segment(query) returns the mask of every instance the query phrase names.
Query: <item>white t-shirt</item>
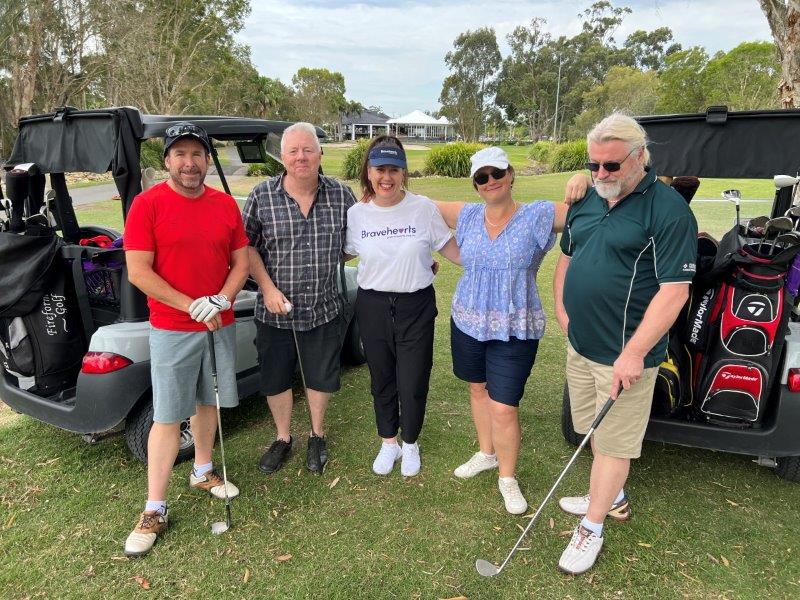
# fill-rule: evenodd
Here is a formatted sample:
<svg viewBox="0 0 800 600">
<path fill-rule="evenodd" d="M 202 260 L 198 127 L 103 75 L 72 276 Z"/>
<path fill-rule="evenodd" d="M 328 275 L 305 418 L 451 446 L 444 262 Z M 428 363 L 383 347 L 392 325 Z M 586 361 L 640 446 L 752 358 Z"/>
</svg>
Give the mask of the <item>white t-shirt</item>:
<svg viewBox="0 0 800 600">
<path fill-rule="evenodd" d="M 396 205 L 389 207 L 381 207 L 372 202 L 359 202 L 348 209 L 345 253 L 360 257 L 357 280 L 359 287 L 376 291 L 410 293 L 427 287 L 433 282 L 434 276 L 431 269 L 433 251 L 438 251 L 450 240 L 452 234 L 435 205 L 429 198 L 406 192 L 405 197 Z"/>
</svg>

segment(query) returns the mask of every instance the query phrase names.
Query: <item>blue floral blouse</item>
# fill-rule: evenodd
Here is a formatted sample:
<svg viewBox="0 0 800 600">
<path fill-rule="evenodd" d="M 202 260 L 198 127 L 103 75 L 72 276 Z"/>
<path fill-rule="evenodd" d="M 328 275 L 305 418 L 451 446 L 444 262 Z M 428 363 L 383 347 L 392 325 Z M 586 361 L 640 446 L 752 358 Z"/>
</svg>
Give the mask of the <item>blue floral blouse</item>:
<svg viewBox="0 0 800 600">
<path fill-rule="evenodd" d="M 556 237 L 552 230 L 555 215 L 554 204 L 540 201 L 529 204 L 521 204 L 504 229 L 495 240 L 490 240 L 484 224 L 484 204 L 465 204 L 458 218 L 456 229 L 456 241 L 459 246 L 464 273 L 457 285 L 452 304 L 452 317 L 458 329 L 480 341 L 495 340 L 508 341 L 511 336 L 520 339 L 540 339 L 545 331 L 545 314 L 541 304 L 536 281 L 536 276 L 546 252 L 553 247 Z"/>
</svg>

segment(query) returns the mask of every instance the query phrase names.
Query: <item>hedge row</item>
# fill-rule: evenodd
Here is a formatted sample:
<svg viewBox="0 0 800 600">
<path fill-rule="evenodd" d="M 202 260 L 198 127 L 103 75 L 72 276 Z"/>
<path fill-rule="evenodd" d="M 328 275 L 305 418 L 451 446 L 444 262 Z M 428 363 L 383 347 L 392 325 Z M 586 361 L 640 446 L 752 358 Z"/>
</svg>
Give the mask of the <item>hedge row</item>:
<svg viewBox="0 0 800 600">
<path fill-rule="evenodd" d="M 425 162 L 424 171 L 426 175 L 436 175 L 450 177 L 468 177 L 470 170 L 470 156 L 485 146 L 481 144 L 456 142 L 433 148 L 428 154 Z"/>
<path fill-rule="evenodd" d="M 278 161 L 267 155 L 267 161 L 264 163 L 253 163 L 249 164 L 247 174 L 249 176 L 262 176 L 271 177 L 282 173 L 284 169 L 283 165 Z"/>
</svg>

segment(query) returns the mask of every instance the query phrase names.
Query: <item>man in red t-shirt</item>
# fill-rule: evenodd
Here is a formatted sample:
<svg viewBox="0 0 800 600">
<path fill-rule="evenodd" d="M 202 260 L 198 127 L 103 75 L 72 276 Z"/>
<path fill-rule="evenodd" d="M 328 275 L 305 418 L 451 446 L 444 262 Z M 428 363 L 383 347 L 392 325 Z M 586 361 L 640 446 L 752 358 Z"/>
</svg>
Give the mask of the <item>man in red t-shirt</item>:
<svg viewBox="0 0 800 600">
<path fill-rule="evenodd" d="M 147 554 L 168 523 L 166 495 L 170 474 L 178 453 L 181 438 L 180 425 L 186 418 L 190 418 L 195 447 L 195 460 L 189 483 L 192 488 L 203 490 L 218 498 L 225 498 L 226 484 L 213 468 L 212 454 L 217 426 L 214 389 L 210 373 L 207 331 L 214 331 L 220 400 L 221 406 L 232 407 L 238 404 L 235 367 L 235 328 L 232 303 L 248 275 L 248 243 L 238 206 L 233 197 L 203 185 L 210 161 L 211 146 L 206 131 L 192 123 L 182 122 L 167 128 L 163 158 L 170 178 L 137 196 L 127 217 L 124 235 L 129 281 L 147 295 L 151 323 L 150 340 L 152 391 L 154 421 L 148 438 L 148 500 L 136 526 L 125 542 L 125 555 L 136 556 Z M 229 498 L 238 495 L 239 489 L 228 480 L 227 489 Z"/>
</svg>

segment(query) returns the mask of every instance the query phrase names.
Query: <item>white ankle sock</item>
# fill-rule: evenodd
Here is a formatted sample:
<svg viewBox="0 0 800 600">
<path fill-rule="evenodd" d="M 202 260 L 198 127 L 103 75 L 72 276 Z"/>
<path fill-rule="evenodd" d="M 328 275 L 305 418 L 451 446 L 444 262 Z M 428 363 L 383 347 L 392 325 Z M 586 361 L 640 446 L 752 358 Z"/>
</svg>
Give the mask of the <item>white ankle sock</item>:
<svg viewBox="0 0 800 600">
<path fill-rule="evenodd" d="M 585 517 L 582 518 L 580 525 L 596 534 L 598 537 L 602 537 L 603 527 L 603 523 L 594 523 L 590 521 Z"/>
<path fill-rule="evenodd" d="M 622 501 L 625 496 L 624 489 L 624 488 L 620 490 L 620 491 L 616 498 L 615 498 L 613 502 L 614 504 Z"/>
<path fill-rule="evenodd" d="M 205 464 L 199 465 L 196 463 L 194 463 L 193 468 L 193 472 L 195 477 L 201 477 L 207 473 L 213 470 L 213 461 Z"/>
<path fill-rule="evenodd" d="M 488 459 L 494 459 L 496 458 L 496 454 L 495 453 L 489 454 L 479 451 L 482 456 Z"/>
<path fill-rule="evenodd" d="M 145 507 L 145 512 L 154 511 L 159 511 L 162 515 L 166 513 L 166 501 L 153 501 L 147 500 Z"/>
</svg>

